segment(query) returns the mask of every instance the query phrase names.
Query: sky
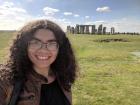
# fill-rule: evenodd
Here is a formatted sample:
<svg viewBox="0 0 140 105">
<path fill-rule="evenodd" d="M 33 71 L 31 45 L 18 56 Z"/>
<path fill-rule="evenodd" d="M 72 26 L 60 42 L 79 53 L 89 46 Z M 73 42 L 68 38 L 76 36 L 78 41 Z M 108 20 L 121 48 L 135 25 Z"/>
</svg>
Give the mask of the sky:
<svg viewBox="0 0 140 105">
<path fill-rule="evenodd" d="M 17 30 L 19 29 L 28 22 L 33 20 L 42 19 L 47 19 L 53 21 L 59 25 L 60 25 L 63 30 L 66 31 L 66 27 L 69 25 L 71 26 L 75 26 L 76 24 L 83 25 L 96 25 L 96 29 L 101 24 L 103 24 L 103 26 L 107 27 L 107 31 L 111 31 L 110 30 L 111 27 L 115 27 L 115 31 L 118 32 L 139 32 L 140 34 L 140 0 L 0 0 L 0 30 Z"/>
</svg>

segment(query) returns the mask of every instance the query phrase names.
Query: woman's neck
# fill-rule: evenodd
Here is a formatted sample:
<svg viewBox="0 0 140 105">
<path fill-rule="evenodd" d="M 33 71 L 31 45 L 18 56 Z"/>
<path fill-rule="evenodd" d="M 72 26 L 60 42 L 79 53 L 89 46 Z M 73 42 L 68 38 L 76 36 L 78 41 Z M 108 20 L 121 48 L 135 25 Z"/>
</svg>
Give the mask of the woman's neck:
<svg viewBox="0 0 140 105">
<path fill-rule="evenodd" d="M 47 78 L 49 75 L 50 67 L 46 68 L 39 68 L 35 66 L 33 67 L 36 72 L 41 75 L 42 75 Z"/>
<path fill-rule="evenodd" d="M 54 81 L 55 80 L 55 76 L 50 68 L 44 68 L 46 69 L 42 68 L 34 67 L 34 70 L 39 74 L 43 76 L 48 79 L 48 83 L 50 83 Z"/>
</svg>

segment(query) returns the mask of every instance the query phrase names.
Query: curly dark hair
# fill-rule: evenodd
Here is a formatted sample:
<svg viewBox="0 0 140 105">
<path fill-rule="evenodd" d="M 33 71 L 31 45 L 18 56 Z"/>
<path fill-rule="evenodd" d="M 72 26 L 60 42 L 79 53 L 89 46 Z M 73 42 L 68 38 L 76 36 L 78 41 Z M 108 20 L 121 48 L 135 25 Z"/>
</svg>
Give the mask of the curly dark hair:
<svg viewBox="0 0 140 105">
<path fill-rule="evenodd" d="M 56 60 L 51 64 L 51 68 L 55 74 L 57 74 L 58 77 L 57 77 L 60 81 L 61 84 L 64 89 L 69 90 L 74 82 L 76 78 L 77 65 L 73 50 L 68 38 L 67 37 L 64 31 L 56 24 L 51 21 L 44 19 L 46 20 L 41 19 L 43 20 L 38 20 L 30 22 L 26 25 L 19 31 L 17 32 L 17 36 L 13 44 L 10 49 L 10 58 L 8 62 L 7 61 L 7 66 L 12 70 L 13 78 L 13 80 L 14 82 L 18 80 L 25 80 L 23 79 L 27 78 L 27 74 L 29 73 L 32 68 L 32 63 L 29 58 L 27 52 L 28 43 L 33 37 L 35 32 L 39 29 L 47 29 L 51 30 L 54 34 L 59 45 L 59 51 Z"/>
</svg>

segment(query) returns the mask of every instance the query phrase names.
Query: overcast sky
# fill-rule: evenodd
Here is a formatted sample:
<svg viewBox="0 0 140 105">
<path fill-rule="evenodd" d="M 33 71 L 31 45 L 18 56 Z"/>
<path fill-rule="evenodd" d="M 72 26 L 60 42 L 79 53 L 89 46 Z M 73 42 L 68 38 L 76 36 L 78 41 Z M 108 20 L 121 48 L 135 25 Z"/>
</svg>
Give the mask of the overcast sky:
<svg viewBox="0 0 140 105">
<path fill-rule="evenodd" d="M 102 24 L 107 27 L 107 31 L 110 31 L 110 27 L 115 27 L 115 30 L 121 32 L 140 32 L 140 0 L 0 0 L 0 30 L 12 30 L 19 29 L 26 23 L 31 20 L 45 18 L 54 21 L 58 24 L 65 30 L 67 25 L 75 26 L 77 24 L 95 24 L 97 29 L 98 25 Z"/>
</svg>

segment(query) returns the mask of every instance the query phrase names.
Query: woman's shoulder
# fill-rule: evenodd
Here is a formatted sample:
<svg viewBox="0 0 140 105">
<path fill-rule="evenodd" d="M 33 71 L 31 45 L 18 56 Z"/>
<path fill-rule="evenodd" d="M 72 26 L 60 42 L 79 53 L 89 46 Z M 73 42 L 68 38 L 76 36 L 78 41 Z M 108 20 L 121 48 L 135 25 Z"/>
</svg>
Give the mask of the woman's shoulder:
<svg viewBox="0 0 140 105">
<path fill-rule="evenodd" d="M 11 76 L 12 78 L 11 73 L 11 72 L 9 68 L 3 64 L 0 64 L 0 84 L 8 84 L 6 85 L 10 84 L 11 80 Z"/>
<path fill-rule="evenodd" d="M 13 88 L 13 86 L 8 76 L 9 72 L 7 67 L 5 67 L 5 65 L 0 64 L 0 105 L 5 105 L 5 101 L 6 103 L 9 98 Z"/>
</svg>

